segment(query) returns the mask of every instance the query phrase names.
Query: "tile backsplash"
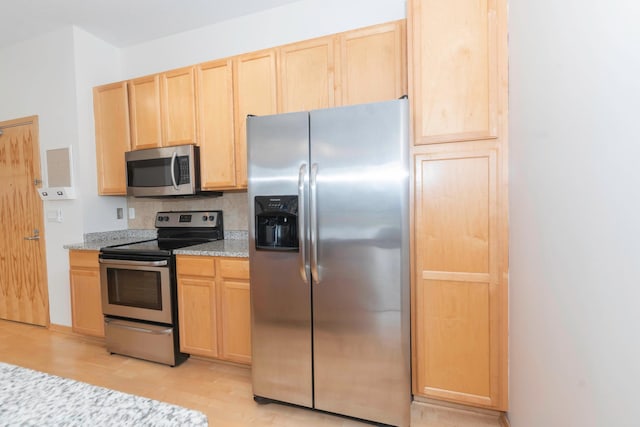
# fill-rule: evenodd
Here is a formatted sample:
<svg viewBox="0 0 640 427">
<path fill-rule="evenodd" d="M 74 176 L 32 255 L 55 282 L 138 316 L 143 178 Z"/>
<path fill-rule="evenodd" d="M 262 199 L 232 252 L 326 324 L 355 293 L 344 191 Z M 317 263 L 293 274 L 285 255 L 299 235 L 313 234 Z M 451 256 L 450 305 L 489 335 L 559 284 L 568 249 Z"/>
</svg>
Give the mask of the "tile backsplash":
<svg viewBox="0 0 640 427">
<path fill-rule="evenodd" d="M 172 198 L 160 199 L 127 197 L 128 208 L 135 208 L 135 219 L 128 219 L 128 229 L 155 229 L 155 216 L 158 211 L 203 210 L 222 210 L 225 230 L 248 230 L 248 204 L 246 192 L 226 192 L 220 197 L 188 198 Z"/>
</svg>

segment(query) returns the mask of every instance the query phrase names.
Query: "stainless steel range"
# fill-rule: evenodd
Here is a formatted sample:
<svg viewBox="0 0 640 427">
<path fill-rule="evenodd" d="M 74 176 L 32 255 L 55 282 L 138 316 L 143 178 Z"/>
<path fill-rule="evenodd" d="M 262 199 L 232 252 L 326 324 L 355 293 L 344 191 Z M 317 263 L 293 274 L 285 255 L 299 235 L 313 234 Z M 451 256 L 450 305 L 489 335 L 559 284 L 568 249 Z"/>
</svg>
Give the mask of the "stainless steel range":
<svg viewBox="0 0 640 427">
<path fill-rule="evenodd" d="M 224 235 L 222 211 L 184 211 L 180 212 L 157 212 L 156 217 L 157 239 L 130 244 L 103 248 L 99 255 L 101 280 L 102 308 L 105 319 L 105 338 L 108 351 L 174 366 L 185 360 L 189 355 L 179 351 L 177 288 L 174 249 L 222 239 Z"/>
</svg>

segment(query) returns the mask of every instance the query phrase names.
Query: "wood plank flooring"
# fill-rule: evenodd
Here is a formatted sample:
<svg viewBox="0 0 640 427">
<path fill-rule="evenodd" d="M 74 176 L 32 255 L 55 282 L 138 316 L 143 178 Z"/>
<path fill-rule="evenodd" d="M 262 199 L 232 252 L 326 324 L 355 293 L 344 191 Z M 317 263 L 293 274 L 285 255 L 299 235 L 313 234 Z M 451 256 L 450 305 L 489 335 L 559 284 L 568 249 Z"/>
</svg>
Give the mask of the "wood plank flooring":
<svg viewBox="0 0 640 427">
<path fill-rule="evenodd" d="M 284 426 L 357 427 L 370 425 L 349 419 L 299 408 L 276 404 L 259 405 L 253 401 L 249 368 L 191 358 L 176 368 L 122 356 L 108 354 L 101 340 L 53 331 L 40 327 L 0 320 L 0 361 L 116 390 L 162 401 L 201 411 L 207 414 L 211 427 L 270 426 Z"/>
<path fill-rule="evenodd" d="M 66 332 L 4 320 L 0 320 L 0 361 L 120 391 L 166 402 L 201 411 L 207 415 L 210 427 L 365 427 L 371 425 L 350 419 L 295 407 L 277 404 L 259 405 L 253 401 L 249 368 L 211 361 L 191 358 L 177 368 L 117 355 L 110 355 L 106 350 L 103 341 Z M 411 427 L 496 427 L 506 425 L 506 419 L 501 425 L 499 413 L 468 408 L 442 406 L 436 402 L 426 403 L 413 401 L 411 419 Z"/>
</svg>

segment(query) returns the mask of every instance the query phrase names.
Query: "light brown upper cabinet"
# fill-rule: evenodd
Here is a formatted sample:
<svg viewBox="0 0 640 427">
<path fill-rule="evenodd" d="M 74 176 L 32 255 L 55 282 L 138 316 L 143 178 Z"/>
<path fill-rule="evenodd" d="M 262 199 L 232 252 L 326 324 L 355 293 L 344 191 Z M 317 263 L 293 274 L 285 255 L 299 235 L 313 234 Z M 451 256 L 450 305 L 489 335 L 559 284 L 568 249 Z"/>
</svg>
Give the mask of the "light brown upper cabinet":
<svg viewBox="0 0 640 427">
<path fill-rule="evenodd" d="M 194 67 L 187 67 L 166 72 L 134 79 L 129 82 L 129 96 L 131 119 L 131 137 L 133 150 L 148 148 L 197 143 L 196 122 L 196 110 L 195 77 Z"/>
<path fill-rule="evenodd" d="M 124 153 L 130 150 L 130 137 L 127 82 L 121 82 L 95 87 L 93 93 L 95 127 L 97 171 L 98 175 L 98 194 L 103 195 L 126 195 L 126 182 Z"/>
<path fill-rule="evenodd" d="M 267 115 L 277 113 L 277 87 L 276 64 L 276 49 L 271 49 L 234 57 L 234 85 L 235 107 L 235 127 L 236 175 L 236 184 L 238 188 L 246 188 L 247 182 L 246 115 Z"/>
<path fill-rule="evenodd" d="M 162 73 L 160 79 L 162 110 L 161 120 L 163 141 L 162 145 L 167 146 L 190 144 L 197 144 L 196 112 L 195 67 L 191 66 Z"/>
<path fill-rule="evenodd" d="M 501 11 L 503 0 L 493 1 L 486 0 L 478 1 L 458 0 L 453 2 L 429 1 L 412 1 L 411 11 L 412 19 L 412 69 L 413 77 L 412 104 L 414 118 L 414 145 L 457 141 L 480 140 L 498 137 L 498 115 L 501 107 L 506 109 L 506 102 L 501 104 L 499 97 L 506 92 L 506 56 L 501 51 L 506 48 L 506 21 L 505 12 Z"/>
<path fill-rule="evenodd" d="M 284 46 L 278 49 L 279 111 L 283 113 L 289 112 L 310 110 L 331 107 L 335 105 L 334 95 L 335 91 L 334 83 L 335 77 L 335 46 L 337 41 L 335 37 L 326 37 Z"/>
<path fill-rule="evenodd" d="M 131 144 L 133 150 L 157 147 L 162 146 L 161 114 L 160 93 L 160 75 L 156 74 L 131 80 L 129 83 L 129 96 L 131 127 Z"/>
<path fill-rule="evenodd" d="M 401 20 L 356 30 L 340 34 L 340 71 L 341 77 L 339 89 L 341 105 L 347 105 L 396 99 L 407 94 L 406 39 L 405 21 Z"/>
<path fill-rule="evenodd" d="M 236 185 L 234 118 L 233 113 L 233 76 L 231 59 L 226 59 L 197 65 L 197 80 L 200 158 L 201 166 L 201 185 L 204 190 L 210 190 L 233 189 Z"/>
</svg>

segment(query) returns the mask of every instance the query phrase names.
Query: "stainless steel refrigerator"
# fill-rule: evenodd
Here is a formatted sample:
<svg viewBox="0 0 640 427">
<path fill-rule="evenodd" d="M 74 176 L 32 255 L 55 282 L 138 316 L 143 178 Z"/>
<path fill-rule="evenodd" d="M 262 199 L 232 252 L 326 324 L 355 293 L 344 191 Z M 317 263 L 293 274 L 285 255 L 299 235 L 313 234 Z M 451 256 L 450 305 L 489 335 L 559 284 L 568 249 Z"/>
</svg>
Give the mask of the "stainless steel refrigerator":
<svg viewBox="0 0 640 427">
<path fill-rule="evenodd" d="M 253 391 L 257 401 L 280 401 L 386 424 L 408 426 L 410 413 L 409 226 L 408 101 L 400 100 L 285 114 L 247 118 L 249 226 L 252 323 L 252 369 Z"/>
</svg>

